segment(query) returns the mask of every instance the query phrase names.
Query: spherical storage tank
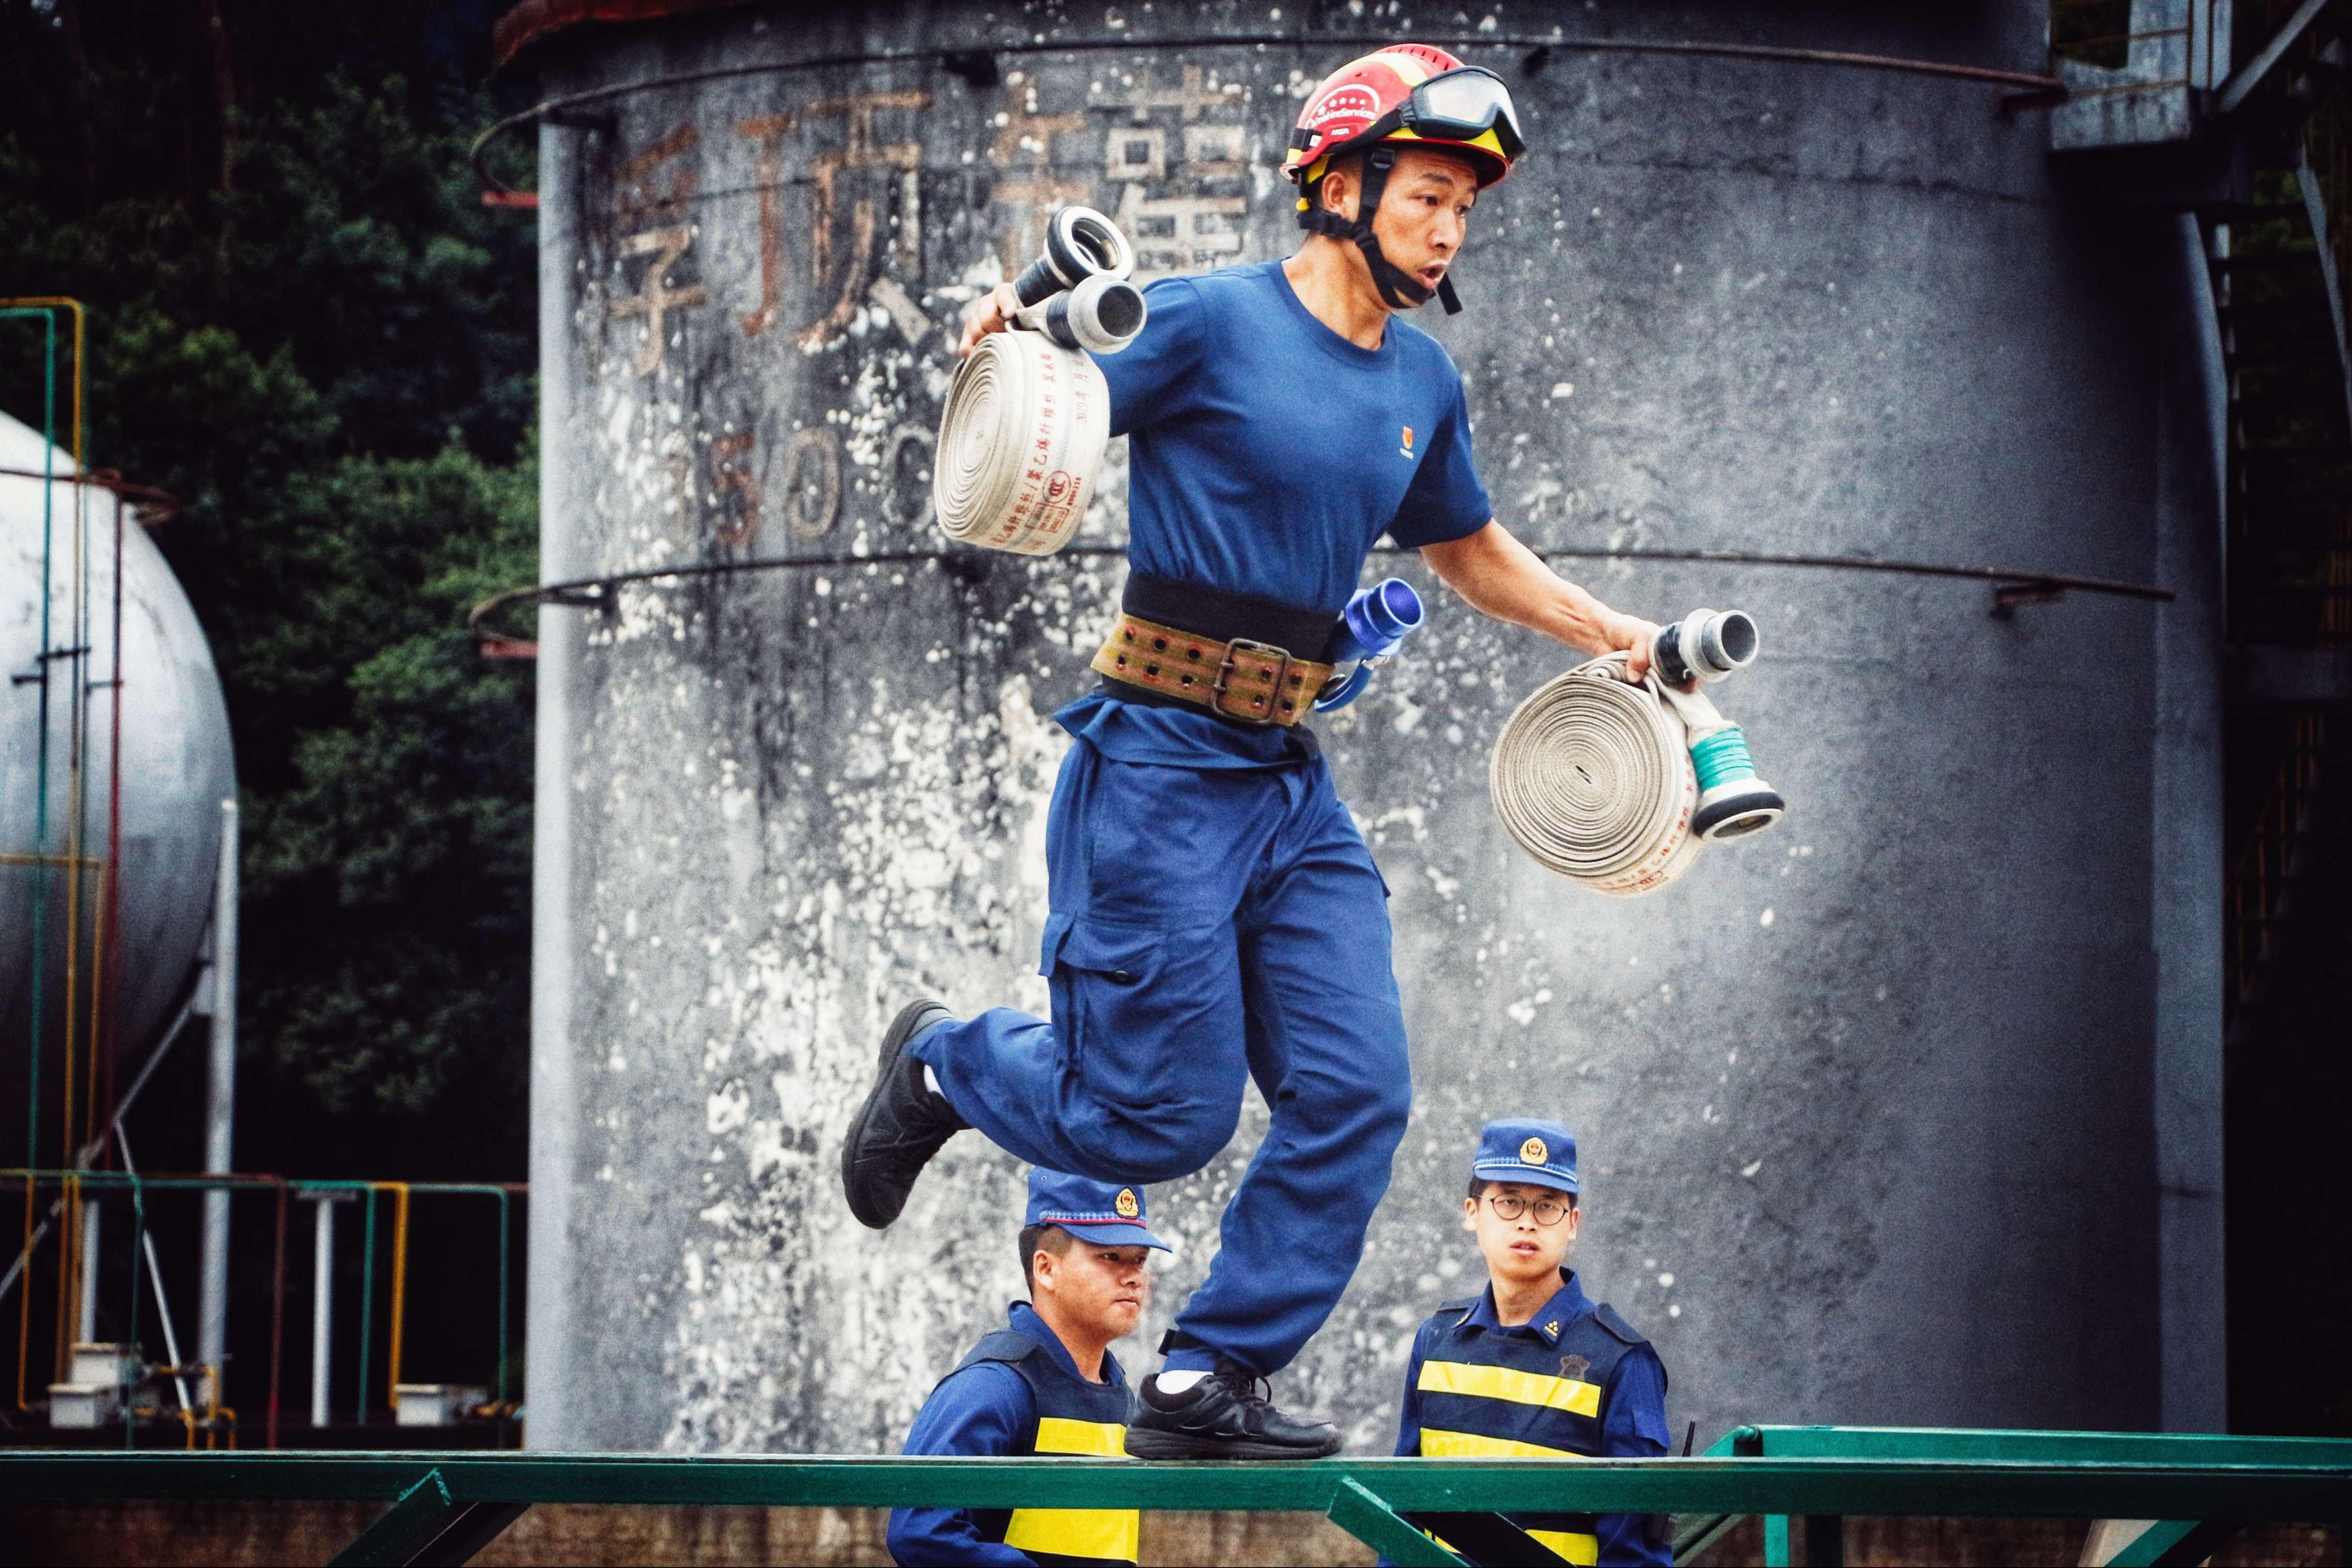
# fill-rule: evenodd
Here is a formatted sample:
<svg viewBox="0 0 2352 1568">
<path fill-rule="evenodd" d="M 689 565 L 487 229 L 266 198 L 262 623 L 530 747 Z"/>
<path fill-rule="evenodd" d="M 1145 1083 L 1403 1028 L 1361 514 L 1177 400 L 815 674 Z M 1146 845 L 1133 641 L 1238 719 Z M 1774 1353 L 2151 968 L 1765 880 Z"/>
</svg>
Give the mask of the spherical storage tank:
<svg viewBox="0 0 2352 1568">
<path fill-rule="evenodd" d="M 1120 588 L 1121 448 L 1076 547 L 1039 561 L 950 549 L 929 516 L 929 463 L 961 304 L 1029 257 L 1053 205 L 1083 201 L 1116 216 L 1154 275 L 1286 254 L 1297 241 L 1278 166 L 1301 96 L 1345 58 L 1409 33 L 1507 76 L 1534 144 L 1522 171 L 1477 203 L 1456 320 L 1421 314 L 1465 372 L 1480 465 L 1505 522 L 1552 551 L 1729 550 L 2004 564 L 2146 582 L 2156 573 L 2158 414 L 2142 264 L 2052 177 L 2044 127 L 1951 75 L 1639 47 L 1695 37 L 2038 68 L 2043 12 L 2022 0 L 1924 22 L 1825 6 L 1518 6 L 1427 15 L 1390 6 L 687 5 L 669 0 L 584 26 L 567 5 L 521 5 L 501 34 L 564 107 L 540 126 L 547 581 L 719 563 L 794 563 L 622 586 L 602 609 L 541 609 L 530 1441 L 543 1447 L 895 1448 L 923 1394 L 1015 1294 L 1020 1167 L 971 1134 L 950 1144 L 891 1232 L 861 1231 L 838 1196 L 835 1153 L 885 1021 L 910 995 L 1042 1008 L 1043 816 L 1065 741 L 1048 715 L 1079 690 Z M 1793 811 L 1777 832 L 1717 850 L 1660 896 L 1608 900 L 1548 875 L 1506 840 L 1486 799 L 1486 748 L 1517 701 L 1566 662 L 1558 647 L 1475 616 L 1412 559 L 1388 558 L 1431 601 L 1431 626 L 1321 737 L 1389 881 L 1418 1085 L 1413 1121 L 1349 1296 L 1277 1390 L 1341 1420 L 1358 1451 L 1385 1447 L 1413 1326 L 1481 1278 L 1458 1212 L 1475 1130 L 1497 1113 L 1561 1116 L 1582 1139 L 1586 1277 L 1663 1351 L 1675 1429 L 1754 1420 L 2132 1426 L 2158 1418 L 2158 1202 L 2150 1057 L 2161 927 L 2151 910 L 2156 610 L 2090 596 L 1992 619 L 1984 584 L 1874 573 L 1562 558 L 1614 604 L 1664 619 L 1701 603 L 1751 610 L 1768 650 L 1723 696 Z M 1151 1199 L 1179 1246 L 1131 1367 L 1208 1262 L 1220 1210 L 1265 1124 L 1255 1101 L 1224 1157 Z M 2070 667 L 2103 649 L 2095 696 Z"/>
<path fill-rule="evenodd" d="M 0 510 L 0 659 L 11 677 L 0 725 L 0 1101 L 22 1129 L 33 1001 L 35 899 L 43 900 L 42 1080 L 44 1164 L 59 1163 L 54 1110 L 63 1088 L 63 1048 L 71 1027 L 77 1073 L 85 1073 L 94 983 L 100 985 L 99 1037 L 135 1062 L 190 994 L 212 911 L 224 801 L 235 793 L 226 710 L 205 637 L 178 581 L 126 503 L 121 513 L 120 584 L 116 579 L 117 502 L 109 489 L 26 476 L 74 473 L 70 455 L 48 448 L 39 432 L 1 415 Z M 117 700 L 121 704 L 117 945 L 102 953 L 99 923 L 110 830 Z M 44 691 L 29 676 L 47 664 L 47 801 L 41 785 Z M 47 556 L 49 659 L 41 660 L 45 533 Z M 77 890 L 67 875 L 69 858 L 84 862 Z M 78 734 L 83 768 L 75 780 Z"/>
</svg>

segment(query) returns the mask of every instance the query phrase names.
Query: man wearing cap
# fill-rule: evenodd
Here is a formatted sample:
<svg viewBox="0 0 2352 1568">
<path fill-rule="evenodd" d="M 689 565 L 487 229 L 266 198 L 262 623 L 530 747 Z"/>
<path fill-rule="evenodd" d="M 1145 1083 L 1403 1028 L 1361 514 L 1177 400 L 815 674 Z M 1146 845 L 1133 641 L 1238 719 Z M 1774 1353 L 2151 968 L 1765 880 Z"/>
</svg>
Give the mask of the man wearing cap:
<svg viewBox="0 0 2352 1568">
<path fill-rule="evenodd" d="M 1121 1455 L 1132 1395 L 1109 1343 L 1133 1331 L 1150 1296 L 1149 1249 L 1170 1250 L 1145 1224 L 1142 1191 L 1040 1169 L 1033 1171 L 1019 1247 L 1032 1300 L 1011 1305 L 1007 1326 L 984 1336 L 929 1395 L 911 1427 L 903 1450 L 909 1455 Z M 1028 1510 L 899 1509 L 892 1510 L 887 1542 L 899 1564 L 1133 1564 L 1138 1556 L 1139 1516 L 1133 1510 Z"/>
<path fill-rule="evenodd" d="M 1433 1457 L 1652 1457 L 1667 1453 L 1666 1374 L 1654 1350 L 1609 1304 L 1593 1302 L 1568 1262 L 1580 1225 L 1575 1140 L 1569 1128 L 1556 1121 L 1504 1118 L 1484 1127 L 1471 1169 L 1463 1224 L 1475 1235 L 1490 1277 L 1483 1293 L 1445 1303 L 1419 1329 L 1409 1361 L 1396 1454 Z M 1578 1563 L 1666 1565 L 1671 1560 L 1663 1515 L 1540 1513 L 1514 1515 L 1511 1521 L 1562 1559 Z"/>
<path fill-rule="evenodd" d="M 1310 1458 L 1338 1451 L 1337 1428 L 1277 1410 L 1263 1389 L 1326 1321 L 1351 1278 L 1411 1110 L 1410 1067 L 1383 882 L 1303 720 L 1333 674 L 1334 632 L 1379 538 L 1412 549 L 1473 606 L 1592 655 L 1626 650 L 1629 679 L 1643 679 L 1655 627 L 1562 579 L 1497 521 L 1475 468 L 1463 379 L 1442 346 L 1397 315 L 1436 296 L 1455 309 L 1452 269 L 1475 202 L 1525 150 L 1516 112 L 1501 79 L 1430 46 L 1399 43 L 1342 67 L 1307 98 L 1286 163 L 1307 237 L 1295 256 L 1153 282 L 1142 334 L 1102 364 L 1115 434 L 1131 434 L 1129 563 L 1120 617 L 1092 665 L 1102 685 L 1055 715 L 1072 737 L 1047 820 L 1049 904 L 1040 971 L 1050 979 L 1050 1019 L 1000 1006 L 966 1020 L 928 999 L 910 1005 L 885 1032 L 877 1079 L 842 1151 L 845 1194 L 857 1219 L 878 1229 L 895 1221 L 925 1163 L 967 1125 L 1028 1162 L 1127 1184 L 1177 1179 L 1213 1161 L 1234 1134 L 1247 1082 L 1260 1088 L 1272 1124 L 1225 1211 L 1216 1261 L 1161 1344 L 1166 1364 L 1140 1387 L 1129 1451 L 1151 1458 Z M 1008 284 L 967 314 L 963 350 L 1004 326 L 1018 307 Z"/>
</svg>

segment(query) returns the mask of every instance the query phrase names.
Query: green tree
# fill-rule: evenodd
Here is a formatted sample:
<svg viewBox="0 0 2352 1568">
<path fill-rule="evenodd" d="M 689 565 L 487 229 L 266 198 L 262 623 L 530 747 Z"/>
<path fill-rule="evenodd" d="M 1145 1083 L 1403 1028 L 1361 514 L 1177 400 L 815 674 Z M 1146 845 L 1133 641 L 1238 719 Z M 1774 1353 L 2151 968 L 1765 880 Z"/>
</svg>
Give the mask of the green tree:
<svg viewBox="0 0 2352 1568">
<path fill-rule="evenodd" d="M 479 82 L 492 5 L 407 1 L 325 8 L 299 0 L 0 0 L 0 295 L 68 293 L 89 304 L 93 460 L 181 497 L 187 510 L 157 532 L 205 624 L 228 695 L 246 822 L 241 1164 L 305 1174 L 521 1176 L 526 1109 L 530 677 L 528 663 L 480 660 L 461 626 L 469 604 L 535 574 L 533 231 L 528 218 L 483 209 L 465 154 L 472 133 L 499 111 Z M 0 408 L 38 412 L 37 339 L 0 331 Z"/>
</svg>

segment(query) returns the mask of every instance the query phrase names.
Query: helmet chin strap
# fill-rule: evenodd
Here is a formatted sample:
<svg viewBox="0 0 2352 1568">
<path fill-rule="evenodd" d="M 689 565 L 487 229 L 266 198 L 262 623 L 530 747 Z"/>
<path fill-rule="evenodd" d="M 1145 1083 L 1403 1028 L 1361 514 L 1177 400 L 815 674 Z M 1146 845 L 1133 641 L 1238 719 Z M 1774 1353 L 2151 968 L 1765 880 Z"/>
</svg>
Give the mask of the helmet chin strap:
<svg viewBox="0 0 2352 1568">
<path fill-rule="evenodd" d="M 1393 310 L 1410 310 L 1426 303 L 1434 294 L 1448 315 L 1460 313 L 1462 307 L 1449 276 L 1442 276 L 1434 291 L 1387 260 L 1373 233 L 1371 216 L 1378 211 L 1389 176 L 1397 160 L 1394 147 L 1381 144 L 1366 154 L 1358 217 L 1351 222 L 1310 197 L 1308 209 L 1300 215 L 1301 225 L 1308 230 L 1354 244 L 1363 254 L 1375 284 L 1384 301 Z"/>
</svg>

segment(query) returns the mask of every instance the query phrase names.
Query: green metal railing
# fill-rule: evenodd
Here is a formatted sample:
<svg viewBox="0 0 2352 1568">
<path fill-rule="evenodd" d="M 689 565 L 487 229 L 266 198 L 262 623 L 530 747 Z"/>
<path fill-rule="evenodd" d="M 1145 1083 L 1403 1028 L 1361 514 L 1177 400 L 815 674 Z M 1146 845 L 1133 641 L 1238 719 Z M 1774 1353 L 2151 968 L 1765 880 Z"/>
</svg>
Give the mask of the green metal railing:
<svg viewBox="0 0 2352 1568">
<path fill-rule="evenodd" d="M 2352 1478 L 2352 1440 L 2243 1437 L 2200 1434 L 2135 1434 L 1985 1429 L 1749 1426 L 1737 1428 L 1708 1449 L 1710 1457 L 1941 1463 L 1969 1466 L 2053 1465 L 2078 1468 L 2147 1465 L 2196 1467 L 2233 1473 L 2248 1466 L 2315 1467 Z M 2085 1509 L 2077 1514 L 2150 1521 L 2108 1562 L 2123 1565 L 2200 1562 L 2249 1519 L 2231 1511 L 2218 1495 L 2193 1490 L 2159 1508 L 2127 1512 Z M 1843 1515 L 1804 1517 L 1801 1538 L 1806 1563 L 1843 1563 Z M 1775 1568 L 1793 1563 L 1795 1512 L 1763 1515 L 1765 1562 Z M 1676 1538 L 1677 1561 L 1703 1549 L 1738 1522 L 1739 1515 L 1727 1513 L 1699 1519 Z M 2200 1518 L 2178 1519 L 2183 1502 L 2194 1502 Z M 2352 1562 L 2352 1535 L 2347 1535 L 2347 1562 Z"/>
<path fill-rule="evenodd" d="M 1400 1565 L 1557 1562 L 1501 1515 L 1546 1510 L 1673 1514 L 1714 1524 L 1756 1515 L 1767 1520 L 1768 1561 L 1789 1563 L 1792 1520 L 1802 1519 L 1805 1562 L 1841 1563 L 1844 1517 L 1881 1516 L 2156 1520 L 2116 1563 L 2197 1562 L 2230 1530 L 2255 1522 L 2352 1523 L 2352 1443 L 2324 1440 L 1836 1428 L 1741 1427 L 1706 1457 L 1647 1459 L 1341 1459 L 1304 1464 L 1141 1463 L 1112 1460 L 519 1454 L 470 1455 L 34 1452 L 0 1453 L 0 1502 L 152 1500 L 382 1500 L 391 1508 L 336 1561 L 345 1563 L 463 1563 L 534 1503 L 802 1507 L 1058 1508 L 1318 1512 Z"/>
</svg>

